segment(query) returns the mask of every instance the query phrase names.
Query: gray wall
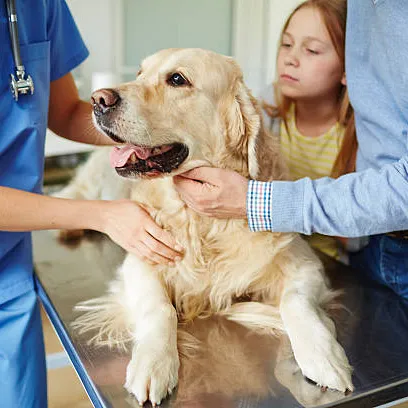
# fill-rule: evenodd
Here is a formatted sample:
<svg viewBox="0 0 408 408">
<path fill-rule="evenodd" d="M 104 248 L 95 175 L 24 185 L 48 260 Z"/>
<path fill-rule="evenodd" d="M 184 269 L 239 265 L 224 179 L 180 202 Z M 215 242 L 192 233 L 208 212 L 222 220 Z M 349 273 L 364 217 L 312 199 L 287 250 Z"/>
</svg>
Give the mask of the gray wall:
<svg viewBox="0 0 408 408">
<path fill-rule="evenodd" d="M 197 47 L 209 49 L 227 55 L 231 55 L 232 17 L 232 0 L 125 0 L 125 66 L 138 66 L 143 58 L 163 48 L 180 47 Z"/>
</svg>

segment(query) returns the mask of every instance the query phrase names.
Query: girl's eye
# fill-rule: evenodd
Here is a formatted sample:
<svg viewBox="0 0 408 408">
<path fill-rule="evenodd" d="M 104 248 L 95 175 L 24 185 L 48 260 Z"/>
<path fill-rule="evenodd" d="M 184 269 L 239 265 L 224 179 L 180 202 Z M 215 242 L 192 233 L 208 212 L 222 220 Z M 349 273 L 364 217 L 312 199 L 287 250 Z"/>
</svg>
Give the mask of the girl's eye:
<svg viewBox="0 0 408 408">
<path fill-rule="evenodd" d="M 291 44 L 289 43 L 281 43 L 281 46 L 286 48 L 290 48 L 291 46 Z"/>
<path fill-rule="evenodd" d="M 314 55 L 318 55 L 320 53 L 318 51 L 311 49 L 308 48 L 307 51 L 312 54 Z"/>
</svg>

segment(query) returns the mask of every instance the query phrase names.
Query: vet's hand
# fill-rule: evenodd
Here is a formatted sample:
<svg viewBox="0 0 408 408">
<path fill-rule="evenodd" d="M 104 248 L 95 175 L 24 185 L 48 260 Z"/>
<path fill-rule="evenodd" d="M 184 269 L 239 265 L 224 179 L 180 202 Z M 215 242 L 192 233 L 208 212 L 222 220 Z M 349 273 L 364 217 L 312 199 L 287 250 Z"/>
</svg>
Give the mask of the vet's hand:
<svg viewBox="0 0 408 408">
<path fill-rule="evenodd" d="M 158 226 L 147 212 L 135 203 L 129 200 L 118 200 L 114 201 L 106 202 L 107 206 L 104 210 L 104 223 L 102 229 L 110 238 L 129 252 L 133 253 L 142 260 L 151 264 L 172 264 L 181 260 L 183 248 L 176 241 L 172 235 Z"/>
<path fill-rule="evenodd" d="M 176 189 L 185 203 L 196 212 L 203 215 L 219 218 L 246 218 L 246 198 L 248 187 L 248 180 L 237 173 L 233 171 L 215 168 L 205 167 L 200 167 L 174 177 L 174 182 Z"/>
</svg>

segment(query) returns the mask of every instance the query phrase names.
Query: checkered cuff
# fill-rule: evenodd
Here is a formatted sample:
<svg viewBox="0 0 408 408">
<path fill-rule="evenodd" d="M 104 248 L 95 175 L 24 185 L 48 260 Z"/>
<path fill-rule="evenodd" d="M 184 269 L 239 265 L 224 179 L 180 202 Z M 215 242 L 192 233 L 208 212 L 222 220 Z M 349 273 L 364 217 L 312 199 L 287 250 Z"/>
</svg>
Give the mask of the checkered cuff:
<svg viewBox="0 0 408 408">
<path fill-rule="evenodd" d="M 248 225 L 251 231 L 255 232 L 258 231 L 263 231 L 272 230 L 272 202 L 273 182 L 263 182 L 250 180 L 248 184 L 247 201 L 247 211 Z"/>
</svg>

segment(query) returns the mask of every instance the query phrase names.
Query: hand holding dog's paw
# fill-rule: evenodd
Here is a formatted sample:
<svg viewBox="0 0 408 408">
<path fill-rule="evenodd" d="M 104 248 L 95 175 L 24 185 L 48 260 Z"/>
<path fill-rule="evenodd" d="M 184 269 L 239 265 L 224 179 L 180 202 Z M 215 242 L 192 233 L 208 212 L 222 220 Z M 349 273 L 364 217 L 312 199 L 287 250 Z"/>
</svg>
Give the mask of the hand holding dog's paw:
<svg viewBox="0 0 408 408">
<path fill-rule="evenodd" d="M 150 342 L 147 341 L 134 347 L 131 360 L 127 368 L 125 388 L 134 395 L 141 406 L 149 399 L 153 406 L 159 405 L 164 398 L 176 387 L 178 380 L 179 358 L 176 345 L 170 347 L 168 344 L 158 344 L 154 341 Z"/>
</svg>

